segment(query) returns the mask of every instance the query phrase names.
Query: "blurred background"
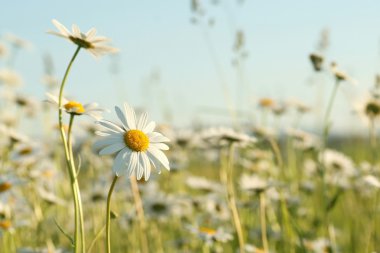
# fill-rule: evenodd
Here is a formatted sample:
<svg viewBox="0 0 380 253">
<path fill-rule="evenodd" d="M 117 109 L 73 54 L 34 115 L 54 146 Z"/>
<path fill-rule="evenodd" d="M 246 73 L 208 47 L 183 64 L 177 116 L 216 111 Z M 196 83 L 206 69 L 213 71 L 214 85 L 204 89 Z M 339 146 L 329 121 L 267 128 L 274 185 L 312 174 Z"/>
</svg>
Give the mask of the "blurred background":
<svg viewBox="0 0 380 253">
<path fill-rule="evenodd" d="M 0 61 L 0 68 L 12 68 L 22 76 L 23 86 L 19 88 L 24 93 L 35 97 L 40 101 L 44 100 L 47 89 L 42 77 L 47 73 L 61 80 L 67 64 L 75 49 L 74 45 L 57 37 L 49 35 L 46 31 L 56 29 L 50 21 L 54 18 L 69 28 L 75 23 L 85 32 L 94 26 L 99 34 L 112 38 L 112 45 L 120 49 L 120 54 L 96 59 L 83 50 L 74 65 L 66 87 L 66 95 L 82 102 L 96 101 L 104 108 L 111 109 L 124 101 L 148 111 L 151 119 L 172 124 L 178 127 L 185 127 L 195 125 L 230 124 L 233 120 L 241 123 L 258 121 L 258 101 L 262 98 L 270 98 L 279 101 L 297 99 L 311 107 L 315 113 L 305 116 L 299 124 L 304 128 L 317 131 L 321 128 L 321 119 L 334 83 L 334 79 L 328 68 L 322 73 L 315 73 L 309 60 L 309 53 L 316 52 L 323 54 L 327 66 L 333 61 L 337 62 L 339 67 L 355 80 L 356 86 L 346 81 L 339 91 L 333 111 L 333 133 L 366 132 L 365 127 L 354 112 L 354 105 L 374 84 L 379 69 L 380 1 L 265 1 L 221 0 L 107 1 L 2 1 L 0 20 L 0 43 L 6 47 L 7 53 Z M 27 42 L 26 47 L 16 51 L 9 39 L 13 35 Z"/>
</svg>

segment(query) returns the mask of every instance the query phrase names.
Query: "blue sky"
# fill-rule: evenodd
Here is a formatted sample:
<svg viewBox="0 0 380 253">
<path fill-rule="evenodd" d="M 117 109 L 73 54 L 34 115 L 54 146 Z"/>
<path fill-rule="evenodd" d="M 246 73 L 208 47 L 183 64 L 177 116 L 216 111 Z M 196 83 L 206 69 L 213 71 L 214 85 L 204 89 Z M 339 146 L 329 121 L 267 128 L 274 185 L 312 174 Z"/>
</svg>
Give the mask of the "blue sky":
<svg viewBox="0 0 380 253">
<path fill-rule="evenodd" d="M 48 53 L 53 57 L 56 76 L 61 77 L 75 46 L 59 38 L 46 34 L 47 29 L 55 29 L 50 20 L 55 18 L 68 27 L 75 22 L 84 32 L 94 26 L 100 34 L 111 38 L 113 46 L 120 48 L 121 52 L 117 57 L 106 57 L 96 60 L 86 52 L 81 52 L 75 64 L 67 85 L 67 93 L 82 101 L 97 101 L 104 107 L 111 109 L 125 101 L 135 106 L 145 106 L 152 118 L 163 122 L 165 118 L 162 108 L 170 112 L 172 122 L 178 125 L 190 125 L 194 120 L 228 122 L 228 116 L 210 114 L 208 108 L 227 108 L 220 80 L 223 79 L 234 106 L 250 112 L 256 110 L 255 101 L 260 97 L 266 96 L 278 99 L 298 98 L 312 105 L 316 105 L 315 95 L 317 88 L 309 84 L 313 73 L 307 57 L 314 49 L 322 29 L 327 28 L 330 33 L 330 46 L 327 52 L 327 59 L 337 61 L 342 69 L 351 74 L 359 82 L 358 86 L 345 85 L 340 91 L 333 114 L 336 118 L 335 129 L 352 129 L 352 122 L 356 121 L 352 114 L 351 100 L 363 93 L 373 84 L 374 74 L 379 72 L 380 39 L 380 2 L 367 0 L 361 1 L 304 1 L 257 1 L 247 0 L 240 4 L 233 0 L 220 0 L 218 5 L 212 5 L 210 0 L 200 2 L 207 12 L 206 17 L 215 19 L 214 27 L 210 27 L 191 24 L 190 0 L 138 1 L 4 1 L 0 18 L 0 35 L 10 32 L 31 42 L 34 47 L 19 54 L 14 67 L 23 75 L 25 82 L 24 91 L 42 99 L 45 90 L 40 81 L 43 72 L 42 55 Z M 231 64 L 234 35 L 237 30 L 242 30 L 246 38 L 246 48 L 249 54 L 243 69 L 243 79 L 237 79 L 236 70 Z M 332 80 L 327 74 L 323 79 L 325 97 L 330 94 Z M 116 76 L 110 74 L 110 68 L 116 61 L 121 72 Z M 309 127 L 316 122 L 310 119 L 304 123 Z M 242 82 L 244 89 L 242 93 L 239 86 Z M 151 80 L 158 75 L 160 80 Z"/>
</svg>

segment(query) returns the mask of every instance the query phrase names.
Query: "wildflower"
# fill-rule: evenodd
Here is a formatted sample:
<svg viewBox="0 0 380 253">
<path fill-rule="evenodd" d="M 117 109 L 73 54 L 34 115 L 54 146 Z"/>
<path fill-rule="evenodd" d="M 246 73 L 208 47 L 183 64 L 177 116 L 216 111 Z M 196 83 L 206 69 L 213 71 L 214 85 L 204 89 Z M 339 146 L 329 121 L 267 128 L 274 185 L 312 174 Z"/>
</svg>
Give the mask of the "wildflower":
<svg viewBox="0 0 380 253">
<path fill-rule="evenodd" d="M 357 175 L 357 171 L 351 158 L 335 150 L 328 149 L 321 153 L 320 152 L 319 158 L 323 163 L 327 170 L 326 179 L 327 183 L 338 186 L 342 188 L 348 188 L 351 186 L 350 181 L 353 177 Z"/>
<path fill-rule="evenodd" d="M 151 171 L 151 165 L 158 170 L 160 162 L 167 170 L 170 170 L 169 162 L 162 150 L 167 150 L 170 148 L 162 142 L 169 142 L 168 138 L 159 133 L 154 131 L 156 126 L 155 122 L 147 122 L 147 113 L 143 113 L 137 122 L 135 112 L 127 103 L 124 103 L 125 114 L 117 105 L 115 108 L 116 113 L 122 124 L 122 126 L 106 120 L 99 121 L 99 124 L 106 128 L 105 130 L 96 132 L 97 134 L 105 137 L 94 144 L 95 148 L 100 149 L 99 154 L 102 155 L 117 153 L 112 169 L 117 176 L 127 172 L 128 176 L 136 175 L 138 180 L 144 176 L 145 182 L 149 179 Z"/>
<path fill-rule="evenodd" d="M 207 142 L 211 144 L 215 144 L 220 147 L 228 145 L 234 143 L 238 144 L 240 146 L 246 146 L 252 144 L 256 142 L 256 138 L 240 132 L 238 132 L 231 128 L 219 127 L 217 128 L 211 128 L 206 130 L 201 133 L 201 138 Z"/>
<path fill-rule="evenodd" d="M 275 101 L 273 99 L 269 98 L 263 98 L 259 100 L 259 106 L 263 108 L 271 108 L 275 105 Z"/>
<path fill-rule="evenodd" d="M 23 82 L 21 76 L 17 73 L 14 71 L 10 69 L 1 69 L 0 72 L 0 84 L 3 84 L 11 86 L 20 86 L 22 83 Z"/>
<path fill-rule="evenodd" d="M 224 231 L 222 228 L 215 229 L 207 227 L 201 226 L 188 226 L 189 231 L 194 234 L 199 236 L 202 240 L 204 240 L 207 245 L 211 245 L 214 242 L 226 242 L 232 240 L 233 238 L 232 234 Z"/>
<path fill-rule="evenodd" d="M 203 177 L 199 177 L 191 176 L 186 179 L 186 185 L 193 189 L 202 190 L 200 191 L 209 192 L 222 192 L 223 188 L 222 185 L 216 182 L 214 182 Z"/>
<path fill-rule="evenodd" d="M 353 84 L 355 84 L 358 82 L 352 78 L 338 68 L 336 63 L 334 62 L 332 62 L 331 65 L 331 71 L 332 73 L 335 77 L 338 82 L 341 81 L 347 81 Z"/>
<path fill-rule="evenodd" d="M 302 101 L 295 99 L 291 99 L 286 102 L 289 107 L 293 107 L 299 114 L 304 114 L 309 112 L 313 109 L 311 107 L 306 104 Z"/>
<path fill-rule="evenodd" d="M 309 56 L 311 62 L 315 71 L 321 71 L 322 69 L 322 65 L 324 60 L 323 56 L 315 53 L 311 53 Z"/>
<path fill-rule="evenodd" d="M 363 183 L 364 183 L 369 186 L 371 186 L 375 188 L 380 188 L 380 183 L 379 178 L 378 180 L 375 176 L 371 175 L 367 175 L 362 178 Z"/>
<path fill-rule="evenodd" d="M 118 49 L 109 46 L 103 45 L 104 42 L 108 42 L 109 40 L 108 38 L 101 36 L 96 36 L 97 32 L 95 28 L 91 28 L 86 34 L 82 33 L 77 25 L 74 24 L 72 27 L 72 33 L 70 33 L 66 27 L 59 22 L 53 18 L 52 22 L 60 32 L 48 31 L 48 33 L 62 37 L 67 39 L 78 46 L 87 50 L 96 57 L 104 54 L 111 53 L 117 53 Z"/>
<path fill-rule="evenodd" d="M 26 48 L 26 49 L 31 47 L 31 46 L 30 42 L 27 41 L 13 34 L 9 33 L 5 35 L 5 39 L 9 42 L 16 48 Z"/>
<path fill-rule="evenodd" d="M 241 178 L 240 179 L 240 186 L 243 190 L 252 191 L 258 193 L 262 192 L 269 188 L 271 185 L 265 180 L 255 175 L 249 175 L 243 174 Z"/>
<path fill-rule="evenodd" d="M 8 51 L 8 50 L 4 44 L 2 43 L 0 43 L 0 58 L 3 57 L 5 57 L 7 55 Z"/>
<path fill-rule="evenodd" d="M 144 204 L 144 211 L 147 216 L 162 221 L 169 219 L 172 217 L 172 209 L 174 206 L 174 199 L 161 193 L 161 192 L 156 193 L 151 196 L 149 196 L 145 199 Z"/>
<path fill-rule="evenodd" d="M 12 222 L 9 220 L 1 220 L 0 223 L 0 228 L 4 230 L 9 230 L 12 226 Z"/>
<path fill-rule="evenodd" d="M 63 97 L 62 100 L 62 109 L 66 111 L 68 113 L 72 115 L 87 115 L 95 119 L 95 120 L 99 120 L 102 118 L 101 114 L 104 110 L 99 108 L 97 103 L 82 104 L 76 101 L 70 100 L 67 99 Z M 49 93 L 46 93 L 48 99 L 47 101 L 52 103 L 58 105 L 58 97 L 55 96 Z"/>
<path fill-rule="evenodd" d="M 356 102 L 354 106 L 356 108 L 353 110 L 359 114 L 360 118 L 362 118 L 365 123 L 368 123 L 372 121 L 376 120 L 380 118 L 380 99 L 375 97 L 371 95 L 365 95 L 364 97 Z"/>
<path fill-rule="evenodd" d="M 298 129 L 292 129 L 292 128 L 287 130 L 287 134 L 292 138 L 293 138 L 293 143 L 295 148 L 306 151 L 307 150 L 311 150 L 316 149 L 320 147 L 320 141 L 317 136 L 314 135 Z"/>
</svg>

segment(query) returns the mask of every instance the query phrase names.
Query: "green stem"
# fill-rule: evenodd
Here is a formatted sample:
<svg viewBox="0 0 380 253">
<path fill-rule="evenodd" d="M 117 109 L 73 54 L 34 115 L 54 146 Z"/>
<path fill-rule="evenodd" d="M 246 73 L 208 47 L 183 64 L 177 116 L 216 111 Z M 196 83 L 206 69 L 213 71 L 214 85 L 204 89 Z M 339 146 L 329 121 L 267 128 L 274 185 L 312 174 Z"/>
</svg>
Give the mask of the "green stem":
<svg viewBox="0 0 380 253">
<path fill-rule="evenodd" d="M 265 195 L 265 191 L 262 191 L 260 194 L 260 218 L 261 228 L 262 242 L 264 250 L 265 253 L 269 253 L 269 246 L 267 237 L 266 222 L 266 211 Z"/>
<path fill-rule="evenodd" d="M 111 212 L 110 207 L 111 197 L 118 177 L 119 176 L 115 175 L 109 190 L 107 198 L 107 209 L 106 214 L 107 212 L 106 221 L 106 247 L 107 253 L 111 253 L 111 249 L 110 232 L 110 220 Z"/>
<path fill-rule="evenodd" d="M 70 61 L 65 73 L 62 81 L 61 84 L 59 92 L 58 102 L 59 112 L 59 125 L 61 128 L 62 124 L 62 99 L 63 91 L 66 81 L 68 75 L 70 71 L 72 65 L 81 48 L 79 45 L 75 52 Z"/>
<path fill-rule="evenodd" d="M 74 244 L 74 252 L 76 253 L 80 251 L 78 245 L 80 240 L 79 237 L 79 197 L 78 199 L 79 193 L 79 188 L 77 182 L 75 170 L 72 166 L 73 163 L 71 162 L 69 149 L 65 131 L 62 120 L 62 99 L 63 91 L 66 81 L 68 75 L 70 71 L 72 65 L 75 59 L 78 54 L 81 47 L 78 47 L 75 52 L 70 61 L 66 70 L 60 86 L 58 101 L 58 120 L 60 131 L 61 137 L 64 147 L 65 156 L 68 170 L 70 177 L 70 184 L 73 196 L 74 201 L 75 221 Z M 84 244 L 83 240 L 82 247 L 82 252 L 84 252 L 83 248 Z"/>
<path fill-rule="evenodd" d="M 376 161 L 376 150 L 377 142 L 376 133 L 375 120 L 372 118 L 370 118 L 369 135 L 370 140 L 371 154 L 371 160 L 373 165 L 375 165 Z"/>
<path fill-rule="evenodd" d="M 72 145 L 72 138 L 71 136 L 73 123 L 75 115 L 74 114 L 70 114 L 69 128 L 68 129 L 67 144 L 69 152 L 69 158 L 71 167 L 74 174 L 75 175 L 75 179 L 73 183 L 74 184 L 75 194 L 77 197 L 78 222 L 79 222 L 78 226 L 80 226 L 81 242 L 82 253 L 83 252 L 85 252 L 86 245 L 85 240 L 85 232 L 84 225 L 83 210 L 81 197 L 78 180 L 77 179 L 77 174 L 78 174 L 76 169 Z"/>
<path fill-rule="evenodd" d="M 329 121 L 333 105 L 337 93 L 338 87 L 339 89 L 340 80 L 337 78 L 327 107 L 324 119 L 323 138 L 322 146 L 320 152 L 322 156 L 320 162 L 321 169 L 320 172 L 321 173 L 322 193 L 323 204 L 324 214 L 323 221 L 324 219 L 324 225 L 326 233 L 330 240 L 330 244 L 333 241 L 330 235 L 329 226 L 330 228 L 329 219 L 329 214 L 327 208 L 327 202 L 328 200 L 326 183 L 325 176 L 326 169 L 324 163 L 324 153 L 326 149 L 331 125 Z"/>
<path fill-rule="evenodd" d="M 337 78 L 336 84 L 335 82 L 334 88 L 329 101 L 327 109 L 325 114 L 324 121 L 324 131 L 323 133 L 324 137 L 324 141 L 323 145 L 326 145 L 327 139 L 329 132 L 330 124 L 329 120 L 333 105 L 333 103 L 335 99 L 340 82 Z"/>
</svg>

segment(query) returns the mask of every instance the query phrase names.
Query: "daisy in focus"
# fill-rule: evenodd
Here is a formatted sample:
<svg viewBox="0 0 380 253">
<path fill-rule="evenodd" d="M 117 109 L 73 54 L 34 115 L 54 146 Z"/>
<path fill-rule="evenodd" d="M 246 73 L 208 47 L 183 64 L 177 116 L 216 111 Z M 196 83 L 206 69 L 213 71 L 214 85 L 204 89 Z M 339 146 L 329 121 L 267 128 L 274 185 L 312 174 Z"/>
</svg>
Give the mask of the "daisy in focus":
<svg viewBox="0 0 380 253">
<path fill-rule="evenodd" d="M 98 136 L 99 135 L 104 137 L 94 144 L 94 149 L 99 150 L 99 155 L 107 155 L 117 153 L 112 169 L 114 173 L 118 176 L 126 173 L 129 177 L 135 175 L 138 180 L 144 176 L 145 182 L 149 179 L 152 166 L 158 170 L 161 163 L 167 170 L 170 170 L 169 162 L 163 151 L 170 149 L 164 142 L 171 141 L 160 133 L 154 131 L 156 125 L 153 121 L 148 123 L 147 114 L 143 113 L 137 122 L 134 109 L 124 102 L 124 112 L 116 105 L 115 110 L 117 115 L 122 124 L 121 125 L 105 120 L 97 121 L 106 129 L 102 131 L 97 131 Z"/>
<path fill-rule="evenodd" d="M 100 120 L 102 117 L 101 113 L 102 114 L 104 110 L 99 108 L 97 103 L 92 103 L 84 104 L 84 105 L 76 101 L 71 101 L 63 97 L 62 98 L 62 107 L 61 109 L 72 115 L 87 115 L 95 119 L 96 120 Z M 58 106 L 59 102 L 58 97 L 55 96 L 49 93 L 45 93 L 48 98 L 48 102 L 55 104 Z"/>
<path fill-rule="evenodd" d="M 59 31 L 59 32 L 52 31 L 48 31 L 48 33 L 61 37 L 65 38 L 75 44 L 79 47 L 87 50 L 96 57 L 109 53 L 117 53 L 119 49 L 104 45 L 104 43 L 111 40 L 107 38 L 102 36 L 96 36 L 97 32 L 95 28 L 91 28 L 86 34 L 82 33 L 77 25 L 73 24 L 72 27 L 72 33 L 63 25 L 59 22 L 53 18 L 52 22 Z"/>
</svg>

